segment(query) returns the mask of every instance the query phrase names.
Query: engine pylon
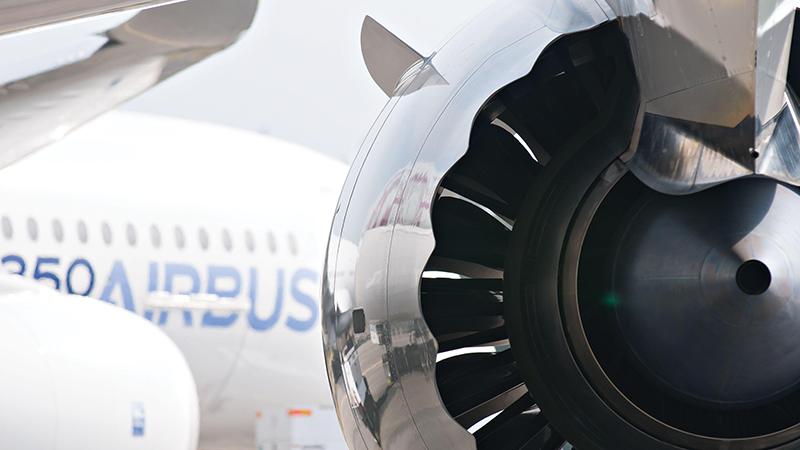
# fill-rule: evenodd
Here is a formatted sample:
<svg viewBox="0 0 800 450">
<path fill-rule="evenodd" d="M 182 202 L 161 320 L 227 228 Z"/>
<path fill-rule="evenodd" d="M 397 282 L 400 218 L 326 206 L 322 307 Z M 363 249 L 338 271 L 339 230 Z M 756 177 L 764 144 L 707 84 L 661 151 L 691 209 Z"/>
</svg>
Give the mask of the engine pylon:
<svg viewBox="0 0 800 450">
<path fill-rule="evenodd" d="M 761 175 L 796 185 L 800 184 L 800 155 L 797 151 L 798 133 L 797 101 L 792 90 L 789 69 L 792 59 L 797 1 L 753 1 L 749 0 L 696 2 L 673 0 L 657 0 L 646 2 L 621 0 L 612 5 L 631 44 L 631 51 L 639 82 L 642 101 L 637 131 L 632 142 L 631 168 L 638 177 L 653 188 L 666 193 L 679 194 L 695 192 L 729 180 L 750 175 Z"/>
</svg>

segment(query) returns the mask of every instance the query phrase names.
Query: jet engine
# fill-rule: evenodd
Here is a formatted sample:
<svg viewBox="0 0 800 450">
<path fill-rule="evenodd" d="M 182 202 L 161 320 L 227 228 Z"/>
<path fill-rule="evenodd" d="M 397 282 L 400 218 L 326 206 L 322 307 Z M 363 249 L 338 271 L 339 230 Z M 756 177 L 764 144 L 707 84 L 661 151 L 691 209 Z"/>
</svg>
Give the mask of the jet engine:
<svg viewBox="0 0 800 450">
<path fill-rule="evenodd" d="M 797 97 L 800 79 L 800 33 L 795 33 L 798 2 L 738 0 L 499 0 L 485 10 L 432 55 L 421 55 L 369 16 L 363 21 L 361 43 L 367 70 L 390 99 L 365 138 L 345 184 L 332 226 L 323 289 L 323 335 L 330 384 L 346 439 L 351 449 L 781 449 L 800 448 L 800 286 L 795 285 L 800 268 L 800 127 Z"/>
</svg>

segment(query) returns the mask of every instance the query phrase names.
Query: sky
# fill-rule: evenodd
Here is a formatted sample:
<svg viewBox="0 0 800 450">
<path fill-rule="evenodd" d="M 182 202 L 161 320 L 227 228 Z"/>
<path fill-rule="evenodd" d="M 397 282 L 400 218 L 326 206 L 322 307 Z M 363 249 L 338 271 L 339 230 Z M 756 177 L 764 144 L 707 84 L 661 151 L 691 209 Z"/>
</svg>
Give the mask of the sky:
<svg viewBox="0 0 800 450">
<path fill-rule="evenodd" d="M 362 59 L 359 42 L 361 24 L 365 15 L 369 14 L 423 55 L 429 55 L 493 0 L 405 0 L 401 1 L 351 0 L 340 2 L 316 0 L 262 0 L 254 24 L 237 44 L 223 52 L 177 75 L 125 105 L 124 109 L 179 117 L 227 125 L 260 132 L 297 143 L 347 162 L 354 156 L 365 134 L 387 99 L 370 78 Z"/>
</svg>

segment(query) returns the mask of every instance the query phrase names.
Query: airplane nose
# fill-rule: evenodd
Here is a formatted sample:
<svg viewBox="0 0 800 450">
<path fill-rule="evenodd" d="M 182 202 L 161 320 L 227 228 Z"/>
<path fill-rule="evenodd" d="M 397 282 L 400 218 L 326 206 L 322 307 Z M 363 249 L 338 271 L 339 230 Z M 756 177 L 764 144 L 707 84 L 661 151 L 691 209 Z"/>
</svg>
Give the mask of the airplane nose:
<svg viewBox="0 0 800 450">
<path fill-rule="evenodd" d="M 611 5 L 621 19 L 623 29 L 629 40 L 642 96 L 640 130 L 631 166 L 634 173 L 652 188 L 672 194 L 695 192 L 716 184 L 747 175 L 759 174 L 794 184 L 800 184 L 799 158 L 793 150 L 798 142 L 797 102 L 791 92 L 793 81 L 788 75 L 790 65 L 799 63 L 792 56 L 797 1 L 712 0 L 707 2 L 689 2 L 678 0 L 657 0 L 647 1 L 619 0 Z"/>
</svg>

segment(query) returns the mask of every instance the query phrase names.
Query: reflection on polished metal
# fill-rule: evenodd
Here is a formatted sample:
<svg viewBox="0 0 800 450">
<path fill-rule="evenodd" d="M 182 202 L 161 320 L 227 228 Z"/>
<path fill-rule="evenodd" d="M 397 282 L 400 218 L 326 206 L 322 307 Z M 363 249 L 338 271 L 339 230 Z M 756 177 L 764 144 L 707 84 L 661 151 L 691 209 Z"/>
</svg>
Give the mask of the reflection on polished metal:
<svg viewBox="0 0 800 450">
<path fill-rule="evenodd" d="M 0 7 L 2 18 L 0 25 L 0 55 L 4 61 L 0 73 L 0 168 L 57 139 L 84 122 L 148 89 L 162 80 L 234 43 L 250 25 L 258 0 L 238 0 L 223 2 L 212 0 L 190 0 L 183 2 L 65 1 L 49 2 L 16 2 L 15 6 Z M 88 19 L 39 29 L 31 28 L 77 17 Z M 1 34 L 23 28 L 23 33 Z"/>
<path fill-rule="evenodd" d="M 530 2 L 529 7 L 548 28 L 555 32 L 567 34 L 591 28 L 598 24 L 616 18 L 615 13 L 604 0 L 538 0 Z"/>
<path fill-rule="evenodd" d="M 633 175 L 615 170 L 616 175 L 592 186 L 575 215 L 562 264 L 563 296 L 554 302 L 565 312 L 553 318 L 568 328 L 568 338 L 582 373 L 606 404 L 638 429 L 680 448 L 736 448 L 743 449 L 796 448 L 800 430 L 798 378 L 800 363 L 796 350 L 798 313 L 800 306 L 793 274 L 800 259 L 800 241 L 792 226 L 800 200 L 798 188 L 764 178 L 744 178 L 687 196 L 666 195 L 650 189 Z"/>
<path fill-rule="evenodd" d="M 800 271 L 800 237 L 795 226 L 800 222 L 800 197 L 797 190 L 766 179 L 747 179 L 734 181 L 688 197 L 659 196 L 642 207 L 629 222 L 624 238 L 619 241 L 612 275 L 618 302 L 616 313 L 627 342 L 640 361 L 672 390 L 692 399 L 719 407 L 747 406 L 766 402 L 796 387 L 800 366 L 800 353 L 793 350 L 800 341 L 800 294 L 797 276 Z M 677 365 L 675 355 L 681 355 Z"/>
<path fill-rule="evenodd" d="M 343 188 L 331 232 L 323 284 L 323 337 L 332 392 L 346 440 L 351 449 L 475 448 L 475 440 L 444 408 L 435 380 L 437 344 L 420 310 L 420 279 L 434 247 L 430 207 L 443 176 L 466 152 L 475 116 L 488 98 L 501 88 L 529 73 L 542 51 L 564 32 L 575 32 L 598 25 L 610 19 L 594 1 L 585 2 L 592 13 L 565 29 L 555 30 L 566 22 L 551 20 L 544 10 L 555 1 L 502 0 L 493 3 L 427 61 L 447 83 L 429 83 L 423 73 L 413 72 L 408 83 L 392 85 L 400 71 L 393 71 L 388 83 L 378 83 L 391 98 L 366 137 Z M 367 324 L 365 333 L 356 333 L 352 326 L 354 311 L 363 311 Z M 363 50 L 367 63 L 381 54 Z M 381 32 L 382 40 L 394 35 Z"/>
<path fill-rule="evenodd" d="M 800 185 L 800 159 L 798 131 L 797 102 L 786 81 L 792 47 L 796 10 L 800 3 L 795 0 L 714 0 L 699 2 L 676 0 L 608 0 L 618 15 L 629 38 L 642 96 L 640 134 L 634 137 L 631 167 L 635 174 L 650 186 L 663 192 L 677 194 L 694 192 L 728 180 L 754 174 L 767 176 L 796 185 Z"/>
<path fill-rule="evenodd" d="M 362 28 L 362 53 L 372 78 L 390 98 L 364 140 L 342 192 L 332 228 L 323 283 L 323 336 L 331 387 L 348 444 L 353 449 L 394 448 L 569 448 L 567 441 L 581 448 L 726 448 L 746 450 L 795 446 L 800 434 L 800 401 L 790 379 L 798 365 L 792 346 L 793 274 L 800 250 L 787 230 L 795 203 L 793 189 L 777 183 L 800 184 L 800 166 L 797 111 L 788 72 L 793 41 L 795 2 L 738 0 L 500 0 L 489 7 L 427 59 L 368 17 Z M 677 385 L 671 392 L 641 387 L 659 376 L 641 373 L 630 362 L 614 381 L 633 383 L 643 402 L 631 402 L 607 377 L 592 351 L 607 344 L 612 364 L 627 341 L 615 339 L 624 332 L 632 335 L 653 367 L 670 364 L 666 343 L 690 345 L 687 335 L 674 338 L 666 332 L 645 336 L 649 298 L 662 304 L 660 319 L 694 299 L 707 316 L 722 323 L 695 332 L 720 333 L 705 342 L 712 352 L 728 341 L 737 344 L 698 363 L 708 371 L 740 350 L 750 363 L 770 370 L 746 374 L 723 389 L 712 379 L 674 364 L 663 371 L 661 383 Z M 585 195 L 597 186 L 612 186 L 621 177 L 652 194 L 697 194 L 670 217 L 688 216 L 674 227 L 691 245 L 674 244 L 670 225 L 642 229 L 643 240 L 619 249 L 631 252 L 621 264 L 582 264 L 588 248 L 603 258 L 613 253 L 608 242 L 626 227 L 614 227 L 594 247 L 575 237 L 578 222 L 588 227 L 595 212 L 626 221 L 635 214 L 590 208 Z M 589 344 L 580 323 L 590 323 L 577 283 L 588 271 L 577 268 L 623 269 L 612 284 L 637 297 L 618 316 L 630 327 Z M 701 280 L 681 292 L 665 289 L 647 297 L 660 276 L 681 269 Z M 788 337 L 769 336 L 776 348 L 765 349 L 746 337 L 773 331 Z M 531 431 L 507 446 L 494 446 L 510 429 Z M 763 217 L 763 228 L 736 228 L 744 218 Z M 476 432 L 474 420 L 504 411 Z M 707 217 L 725 203 L 733 216 Z M 771 393 L 792 391 L 773 408 Z M 728 326 L 752 332 L 727 339 Z M 422 68 L 432 69 L 444 82 L 431 82 Z M 774 206 L 761 186 L 775 186 Z M 706 252 L 710 261 L 678 251 Z M 735 180 L 757 174 L 771 180 Z M 698 192 L 730 180 L 718 191 Z M 633 206 L 634 195 L 617 204 Z M 666 294 L 687 296 L 667 302 Z M 450 350 L 467 354 L 447 357 Z M 636 258 L 642 252 L 659 256 Z"/>
</svg>

